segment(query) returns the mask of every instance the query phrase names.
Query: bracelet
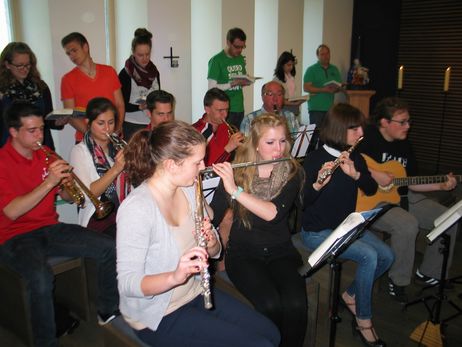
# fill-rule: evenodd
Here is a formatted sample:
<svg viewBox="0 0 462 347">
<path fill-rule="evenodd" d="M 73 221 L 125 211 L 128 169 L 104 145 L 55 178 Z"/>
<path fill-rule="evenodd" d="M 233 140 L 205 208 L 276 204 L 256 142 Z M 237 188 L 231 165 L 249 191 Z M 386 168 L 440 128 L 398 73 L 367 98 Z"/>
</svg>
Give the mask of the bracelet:
<svg viewBox="0 0 462 347">
<path fill-rule="evenodd" d="M 231 195 L 231 199 L 235 200 L 235 198 L 236 200 L 243 191 L 243 188 L 239 186 L 238 186 L 236 190 L 237 191 L 234 191 Z"/>
</svg>

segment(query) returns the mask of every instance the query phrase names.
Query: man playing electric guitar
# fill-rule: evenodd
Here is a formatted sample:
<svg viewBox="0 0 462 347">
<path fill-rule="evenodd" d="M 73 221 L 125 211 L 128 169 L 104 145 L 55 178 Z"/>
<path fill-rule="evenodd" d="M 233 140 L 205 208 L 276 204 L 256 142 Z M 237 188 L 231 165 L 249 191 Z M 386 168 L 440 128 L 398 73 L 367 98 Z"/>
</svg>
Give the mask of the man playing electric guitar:
<svg viewBox="0 0 462 347">
<path fill-rule="evenodd" d="M 414 262 L 416 237 L 420 227 L 431 231 L 435 219 L 445 211 L 445 207 L 419 193 L 440 190 L 450 191 L 456 187 L 457 182 L 451 173 L 439 183 L 430 183 L 400 187 L 399 191 L 401 196 L 400 202 L 401 206 L 393 208 L 375 222 L 374 226 L 391 234 L 391 246 L 395 254 L 395 260 L 389 271 L 389 294 L 402 304 L 407 302 L 405 287 L 410 284 Z M 364 139 L 357 149 L 380 164 L 392 161 L 398 161 L 404 168 L 407 176 L 416 176 L 416 161 L 411 144 L 407 137 L 410 126 L 410 118 L 408 105 L 402 100 L 397 98 L 385 98 L 377 105 L 373 118 L 374 124 L 366 129 Z M 425 284 L 437 284 L 440 278 L 443 258 L 439 250 L 440 242 L 436 241 L 431 245 L 427 246 L 423 260 L 416 272 L 416 279 Z M 389 187 L 395 177 L 390 172 L 383 172 L 369 166 L 372 177 L 376 180 L 380 187 Z M 457 225 L 453 225 L 446 233 L 451 236 L 451 241 L 448 268 L 451 264 L 457 229 Z"/>
</svg>

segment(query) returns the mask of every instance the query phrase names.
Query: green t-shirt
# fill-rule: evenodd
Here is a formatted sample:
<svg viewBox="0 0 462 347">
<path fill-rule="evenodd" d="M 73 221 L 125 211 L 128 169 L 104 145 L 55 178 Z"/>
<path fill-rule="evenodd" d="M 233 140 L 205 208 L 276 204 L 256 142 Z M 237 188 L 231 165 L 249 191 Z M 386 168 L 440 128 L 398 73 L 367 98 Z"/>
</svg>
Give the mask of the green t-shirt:
<svg viewBox="0 0 462 347">
<path fill-rule="evenodd" d="M 310 82 L 315 87 L 319 88 L 323 87 L 325 83 L 334 80 L 341 83 L 341 79 L 339 69 L 334 65 L 330 64 L 326 70 L 318 62 L 308 67 L 304 75 L 304 83 Z M 334 93 L 317 93 L 311 96 L 308 103 L 308 109 L 312 111 L 326 111 L 333 105 L 334 101 Z"/>
<path fill-rule="evenodd" d="M 241 54 L 237 57 L 228 57 L 224 51 L 224 50 L 219 53 L 210 59 L 208 66 L 208 74 L 207 79 L 212 79 L 217 81 L 217 84 L 224 84 L 230 82 L 230 77 L 247 73 L 246 70 L 244 57 Z M 235 86 L 225 91 L 230 99 L 230 112 L 244 112 L 243 90 L 241 86 Z"/>
</svg>

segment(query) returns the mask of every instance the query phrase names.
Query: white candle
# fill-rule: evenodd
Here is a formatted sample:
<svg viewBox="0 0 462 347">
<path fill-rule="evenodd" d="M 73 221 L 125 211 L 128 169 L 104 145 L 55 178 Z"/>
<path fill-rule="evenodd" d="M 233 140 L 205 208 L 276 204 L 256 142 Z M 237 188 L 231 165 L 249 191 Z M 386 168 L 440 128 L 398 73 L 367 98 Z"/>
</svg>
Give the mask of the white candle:
<svg viewBox="0 0 462 347">
<path fill-rule="evenodd" d="M 397 85 L 398 90 L 401 90 L 403 87 L 403 78 L 404 70 L 404 66 L 402 66 L 404 65 L 400 66 L 398 76 L 398 87 Z"/>
<path fill-rule="evenodd" d="M 444 83 L 444 89 L 443 87 L 444 92 L 448 92 L 449 88 L 450 77 L 451 71 L 451 67 L 449 67 L 445 70 Z"/>
</svg>

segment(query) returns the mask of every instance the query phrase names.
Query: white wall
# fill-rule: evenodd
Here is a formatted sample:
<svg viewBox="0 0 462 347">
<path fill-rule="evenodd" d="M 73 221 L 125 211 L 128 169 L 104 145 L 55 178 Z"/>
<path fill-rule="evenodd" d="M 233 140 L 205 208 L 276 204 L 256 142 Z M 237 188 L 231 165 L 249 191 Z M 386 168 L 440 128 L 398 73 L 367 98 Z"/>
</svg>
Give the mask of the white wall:
<svg viewBox="0 0 462 347">
<path fill-rule="evenodd" d="M 255 0 L 255 9 L 254 30 L 255 44 L 254 61 L 259 63 L 254 64 L 254 75 L 262 78 L 261 80 L 257 80 L 254 85 L 253 110 L 261 108 L 262 104 L 261 89 L 264 84 L 273 79 L 274 67 L 278 57 L 277 53 L 278 45 L 278 31 L 278 0 Z"/>
<path fill-rule="evenodd" d="M 191 39 L 191 0 L 171 0 L 167 1 L 159 0 L 150 0 L 148 4 L 147 12 L 148 16 L 148 27 L 152 31 L 156 38 L 155 43 L 156 48 L 152 56 L 153 60 L 160 72 L 162 89 L 172 93 L 176 98 L 176 107 L 175 111 L 176 119 L 191 123 Z M 173 54 L 179 57 L 179 68 L 171 68 L 169 59 L 162 58 L 170 55 L 170 47 L 173 47 Z"/>
<path fill-rule="evenodd" d="M 148 28 L 148 16 L 147 12 L 139 9 L 147 9 L 147 0 L 132 0 L 128 1 L 124 0 L 114 0 L 114 11 L 115 19 L 114 17 L 115 41 L 116 71 L 119 72 L 124 67 L 126 59 L 128 59 L 131 54 L 131 42 L 134 37 L 134 33 L 137 28 Z M 156 35 L 153 35 L 153 51 L 155 51 Z"/>
<path fill-rule="evenodd" d="M 222 0 L 191 0 L 191 67 L 192 115 L 191 122 L 195 122 L 201 117 L 204 112 L 203 101 L 204 96 L 208 89 L 207 75 L 208 71 L 208 62 L 210 58 L 223 49 L 222 44 L 223 35 L 222 28 Z"/>
</svg>

